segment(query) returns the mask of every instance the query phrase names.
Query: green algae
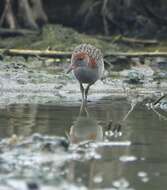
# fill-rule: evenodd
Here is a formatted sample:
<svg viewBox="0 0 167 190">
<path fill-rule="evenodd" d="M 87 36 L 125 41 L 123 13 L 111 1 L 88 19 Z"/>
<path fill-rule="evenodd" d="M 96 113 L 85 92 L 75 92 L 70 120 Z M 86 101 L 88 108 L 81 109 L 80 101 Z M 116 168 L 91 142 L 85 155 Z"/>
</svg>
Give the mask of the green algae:
<svg viewBox="0 0 167 190">
<path fill-rule="evenodd" d="M 31 34 L 23 36 L 12 37 L 6 38 L 0 38 L 0 48 L 10 48 L 33 49 L 37 49 L 44 50 L 49 48 L 50 49 L 61 51 L 72 51 L 78 44 L 85 43 L 89 43 L 99 48 L 105 53 L 115 52 L 122 51 L 129 52 L 144 51 L 148 52 L 157 51 L 166 51 L 167 49 L 167 42 L 163 40 L 158 40 L 158 44 L 148 45 L 135 44 L 117 43 L 117 40 L 121 38 L 119 34 L 118 36 L 114 35 L 106 38 L 106 37 L 98 35 L 89 35 L 84 33 L 80 33 L 74 29 L 62 26 L 63 25 L 48 24 L 43 27 L 39 33 L 35 32 Z"/>
<path fill-rule="evenodd" d="M 55 50 L 69 51 L 73 50 L 73 48 L 79 44 L 84 43 L 89 43 L 105 51 L 107 50 L 114 51 L 118 50 L 118 46 L 112 43 L 109 43 L 101 39 L 96 38 L 96 36 L 93 36 L 82 33 L 80 33 L 71 28 L 68 28 L 61 25 L 47 25 L 45 26 L 44 26 L 39 34 L 34 33 L 34 35 L 30 35 L 18 37 L 1 39 L 0 49 L 1 48 L 18 48 L 39 49 L 47 49 L 48 47 Z"/>
</svg>

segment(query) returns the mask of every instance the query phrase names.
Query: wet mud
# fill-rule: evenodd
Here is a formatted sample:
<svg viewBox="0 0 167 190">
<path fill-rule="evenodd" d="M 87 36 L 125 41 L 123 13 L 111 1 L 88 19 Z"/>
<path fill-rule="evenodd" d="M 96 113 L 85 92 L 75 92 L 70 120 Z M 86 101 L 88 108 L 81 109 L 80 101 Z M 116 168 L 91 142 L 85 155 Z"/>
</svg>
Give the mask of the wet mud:
<svg viewBox="0 0 167 190">
<path fill-rule="evenodd" d="M 129 190 L 136 189 L 156 189 L 163 190 L 167 184 L 166 180 L 167 174 L 167 140 L 166 136 L 167 128 L 167 98 L 165 97 L 157 101 L 161 96 L 167 92 L 167 80 L 166 75 L 167 71 L 166 62 L 161 60 L 157 60 L 152 68 L 147 65 L 118 69 L 114 65 L 111 71 L 106 71 L 104 79 L 96 83 L 91 89 L 88 98 L 88 103 L 86 112 L 80 112 L 81 96 L 78 84 L 73 75 L 66 75 L 65 71 L 69 63 L 69 59 L 64 62 L 59 60 L 32 58 L 25 59 L 21 57 L 5 57 L 0 63 L 0 189 L 9 190 L 43 189 L 47 190 L 54 189 L 125 189 Z"/>
</svg>

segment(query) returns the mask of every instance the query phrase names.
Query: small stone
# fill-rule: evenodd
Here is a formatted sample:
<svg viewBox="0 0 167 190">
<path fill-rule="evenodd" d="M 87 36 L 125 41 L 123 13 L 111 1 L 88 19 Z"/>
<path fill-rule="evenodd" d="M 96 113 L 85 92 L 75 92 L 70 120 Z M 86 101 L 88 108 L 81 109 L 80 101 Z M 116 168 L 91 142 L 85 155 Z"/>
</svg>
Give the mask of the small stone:
<svg viewBox="0 0 167 190">
<path fill-rule="evenodd" d="M 100 183 L 104 180 L 103 179 L 101 175 L 98 175 L 94 176 L 94 180 L 93 178 L 94 183 Z"/>
<path fill-rule="evenodd" d="M 27 184 L 28 190 L 39 190 L 39 187 L 37 183 L 35 182 L 28 182 Z"/>
</svg>

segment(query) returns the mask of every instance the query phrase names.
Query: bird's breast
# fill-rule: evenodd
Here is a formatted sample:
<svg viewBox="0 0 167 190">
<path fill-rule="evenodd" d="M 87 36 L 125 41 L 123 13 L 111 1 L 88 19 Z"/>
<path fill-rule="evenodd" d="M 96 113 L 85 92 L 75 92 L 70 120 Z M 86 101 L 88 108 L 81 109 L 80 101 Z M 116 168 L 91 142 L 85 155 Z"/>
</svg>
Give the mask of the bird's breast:
<svg viewBox="0 0 167 190">
<path fill-rule="evenodd" d="M 98 69 L 96 68 L 83 67 L 79 67 L 74 70 L 74 74 L 77 80 L 82 83 L 92 83 L 96 82 L 99 78 L 99 76 Z"/>
</svg>

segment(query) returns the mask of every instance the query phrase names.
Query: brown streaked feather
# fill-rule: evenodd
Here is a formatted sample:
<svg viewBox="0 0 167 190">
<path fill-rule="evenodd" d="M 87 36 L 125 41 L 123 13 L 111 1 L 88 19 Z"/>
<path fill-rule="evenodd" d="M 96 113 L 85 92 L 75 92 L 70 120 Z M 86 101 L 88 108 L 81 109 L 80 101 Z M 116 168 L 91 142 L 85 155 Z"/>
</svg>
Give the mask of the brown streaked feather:
<svg viewBox="0 0 167 190">
<path fill-rule="evenodd" d="M 81 52 L 77 53 L 74 53 L 73 56 L 74 59 L 84 59 L 84 58 L 86 54 L 85 52 Z"/>
<path fill-rule="evenodd" d="M 75 48 L 73 52 L 74 54 L 82 52 L 82 53 L 86 53 L 87 54 L 92 58 L 96 60 L 97 62 L 103 59 L 103 57 L 101 51 L 93 46 L 89 44 L 82 44 L 80 45 Z"/>
<path fill-rule="evenodd" d="M 104 68 L 103 56 L 100 50 L 97 48 L 89 44 L 80 44 L 82 45 L 78 45 L 75 49 L 74 48 L 73 55 L 80 53 L 85 54 L 87 54 L 91 60 L 91 65 L 90 63 L 91 68 L 95 68 L 96 67 L 98 68 L 99 78 L 101 78 L 103 74 Z"/>
<path fill-rule="evenodd" d="M 94 58 L 90 58 L 89 66 L 92 68 L 96 68 L 97 66 L 96 60 Z"/>
</svg>

